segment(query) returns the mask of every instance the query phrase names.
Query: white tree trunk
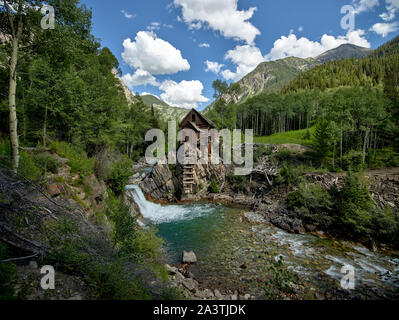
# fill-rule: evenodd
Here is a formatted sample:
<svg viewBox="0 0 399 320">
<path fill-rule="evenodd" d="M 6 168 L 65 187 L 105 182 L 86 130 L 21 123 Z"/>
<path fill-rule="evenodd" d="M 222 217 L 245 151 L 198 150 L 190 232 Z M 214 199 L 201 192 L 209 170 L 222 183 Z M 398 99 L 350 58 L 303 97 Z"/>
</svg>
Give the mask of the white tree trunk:
<svg viewBox="0 0 399 320">
<path fill-rule="evenodd" d="M 17 172 L 19 165 L 19 146 L 17 118 L 16 107 L 16 96 L 17 78 L 16 71 L 18 55 L 18 37 L 13 37 L 12 42 L 12 53 L 10 63 L 9 93 L 9 119 L 10 139 L 11 149 L 12 163 L 13 171 Z"/>
</svg>

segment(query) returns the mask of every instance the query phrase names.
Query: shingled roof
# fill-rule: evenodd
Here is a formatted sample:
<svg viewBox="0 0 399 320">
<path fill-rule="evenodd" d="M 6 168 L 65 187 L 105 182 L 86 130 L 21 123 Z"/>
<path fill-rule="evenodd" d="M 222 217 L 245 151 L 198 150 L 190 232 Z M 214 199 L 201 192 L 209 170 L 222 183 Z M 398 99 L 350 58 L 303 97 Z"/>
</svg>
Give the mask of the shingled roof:
<svg viewBox="0 0 399 320">
<path fill-rule="evenodd" d="M 210 126 L 214 128 L 216 128 L 215 124 L 210 120 L 198 111 L 193 108 L 183 119 L 179 124 L 180 127 L 181 125 L 186 119 L 193 110 L 200 118 L 201 118 Z"/>
</svg>

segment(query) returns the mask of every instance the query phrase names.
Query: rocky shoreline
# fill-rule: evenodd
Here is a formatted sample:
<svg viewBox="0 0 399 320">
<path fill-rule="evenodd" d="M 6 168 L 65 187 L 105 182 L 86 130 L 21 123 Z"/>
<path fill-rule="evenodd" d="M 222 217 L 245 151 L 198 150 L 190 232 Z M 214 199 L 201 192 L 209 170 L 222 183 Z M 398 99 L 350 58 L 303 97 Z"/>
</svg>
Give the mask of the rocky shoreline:
<svg viewBox="0 0 399 320">
<path fill-rule="evenodd" d="M 285 201 L 287 194 L 295 190 L 296 186 L 283 186 L 274 190 L 264 175 L 260 174 L 260 168 L 252 174 L 245 193 L 235 191 L 234 186 L 230 185 L 227 176 L 232 168 L 221 166 L 215 167 L 211 166 L 206 170 L 201 167 L 198 182 L 205 186 L 207 181 L 214 177 L 219 183 L 221 187 L 221 192 L 213 194 L 205 187 L 189 199 L 190 202 L 211 202 L 238 207 L 261 214 L 267 222 L 288 232 L 300 234 L 307 232 L 315 232 L 319 231 L 328 232 L 328 230 L 322 230 L 316 225 L 305 224 L 294 212 L 288 210 Z M 149 201 L 161 204 L 180 203 L 188 202 L 186 200 L 182 201 L 178 196 L 179 192 L 179 178 L 172 173 L 168 165 L 156 165 L 151 172 L 144 177 L 139 184 L 144 194 Z M 382 170 L 366 171 L 365 178 L 369 181 L 371 196 L 378 207 L 383 208 L 389 206 L 394 212 L 399 213 L 399 168 Z M 304 176 L 308 182 L 317 182 L 328 190 L 334 183 L 340 188 L 345 178 L 345 174 L 335 173 L 309 173 Z M 267 160 L 262 166 L 267 166 Z"/>
<path fill-rule="evenodd" d="M 294 191 L 296 186 L 284 186 L 280 188 L 272 188 L 268 179 L 258 170 L 252 174 L 245 192 L 237 192 L 229 182 L 227 176 L 232 168 L 210 167 L 205 170 L 200 169 L 199 179 L 198 183 L 205 184 L 207 180 L 216 179 L 221 187 L 221 193 L 211 194 L 206 186 L 189 200 L 197 203 L 208 202 L 241 208 L 246 212 L 241 216 L 245 223 L 256 225 L 272 225 L 291 234 L 312 234 L 322 239 L 327 237 L 329 230 L 322 230 L 316 225 L 305 224 L 295 213 L 288 210 L 285 201 L 287 193 Z M 166 265 L 172 286 L 181 289 L 185 298 L 196 300 L 242 300 L 259 299 L 256 295 L 226 288 L 213 288 L 203 284 L 200 279 L 196 279 L 191 271 L 191 265 L 186 263 L 180 265 L 172 266 Z M 157 165 L 145 174 L 137 174 L 134 182 L 139 184 L 147 200 L 161 204 L 181 203 L 179 196 L 179 180 L 174 171 L 167 165 Z M 399 168 L 367 171 L 364 177 L 369 181 L 371 194 L 376 204 L 382 208 L 388 206 L 392 208 L 394 212 L 399 212 Z M 324 188 L 329 189 L 335 183 L 339 188 L 344 180 L 346 174 L 332 173 L 309 173 L 304 176 L 307 181 L 320 183 Z M 342 292 L 336 287 L 334 293 L 329 293 L 331 297 L 338 296 L 345 299 L 349 297 L 346 292 Z M 388 249 L 382 245 L 378 248 L 370 245 L 371 250 Z M 327 282 L 332 281 L 320 274 L 321 282 Z M 302 292 L 306 291 L 303 284 L 298 286 L 297 291 Z M 315 294 L 319 294 L 318 298 L 322 300 L 323 296 L 315 291 Z M 268 161 L 264 161 L 268 167 Z"/>
</svg>

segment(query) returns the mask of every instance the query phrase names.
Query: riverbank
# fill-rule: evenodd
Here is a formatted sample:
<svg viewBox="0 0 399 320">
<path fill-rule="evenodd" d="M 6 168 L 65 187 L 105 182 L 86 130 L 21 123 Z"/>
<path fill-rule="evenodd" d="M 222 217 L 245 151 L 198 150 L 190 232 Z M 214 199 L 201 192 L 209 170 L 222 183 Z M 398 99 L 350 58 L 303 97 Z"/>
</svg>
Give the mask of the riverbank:
<svg viewBox="0 0 399 320">
<path fill-rule="evenodd" d="M 143 214 L 147 223 L 157 225 L 158 235 L 165 240 L 165 248 L 168 255 L 168 263 L 178 270 L 182 270 L 181 274 L 170 274 L 169 278 L 178 287 L 182 288 L 187 299 L 215 299 L 215 292 L 225 299 L 380 299 L 397 298 L 397 279 L 395 274 L 398 270 L 398 253 L 374 253 L 361 245 L 345 241 L 337 241 L 321 233 L 314 235 L 307 233 L 302 234 L 288 233 L 270 224 L 263 214 L 207 202 L 163 205 L 149 203 L 142 194 L 138 206 L 143 210 L 148 210 Z M 340 287 L 341 267 L 345 264 L 350 264 L 355 267 L 357 274 L 357 285 L 355 291 L 346 291 Z M 180 260 L 182 250 L 195 250 L 199 261 L 193 265 L 181 265 Z M 283 257 L 283 262 L 278 262 L 278 257 Z M 188 284 L 184 285 L 184 279 L 189 279 Z"/>
</svg>

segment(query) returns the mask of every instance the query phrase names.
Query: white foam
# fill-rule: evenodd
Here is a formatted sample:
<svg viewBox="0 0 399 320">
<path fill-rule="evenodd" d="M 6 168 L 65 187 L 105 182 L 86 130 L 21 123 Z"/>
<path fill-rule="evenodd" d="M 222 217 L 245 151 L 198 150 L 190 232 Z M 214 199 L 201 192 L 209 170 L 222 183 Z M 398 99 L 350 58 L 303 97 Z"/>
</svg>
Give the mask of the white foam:
<svg viewBox="0 0 399 320">
<path fill-rule="evenodd" d="M 174 222 L 186 220 L 192 220 L 199 217 L 212 213 L 215 209 L 210 205 L 192 205 L 188 206 L 182 205 L 169 205 L 165 206 L 147 201 L 142 191 L 138 185 L 131 185 L 126 187 L 126 190 L 130 191 L 133 198 L 140 210 L 141 215 L 146 219 L 150 221 L 155 224 L 158 224 Z"/>
</svg>

